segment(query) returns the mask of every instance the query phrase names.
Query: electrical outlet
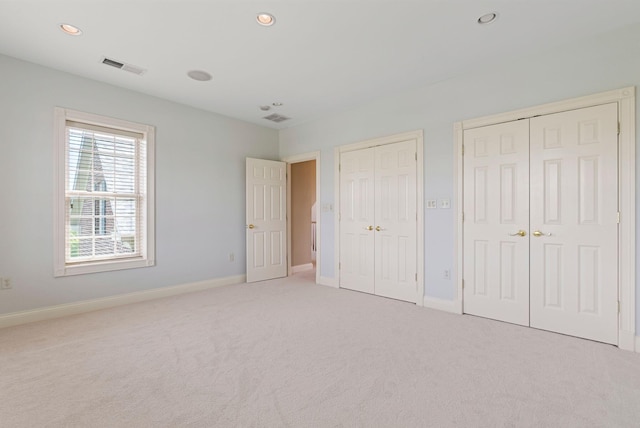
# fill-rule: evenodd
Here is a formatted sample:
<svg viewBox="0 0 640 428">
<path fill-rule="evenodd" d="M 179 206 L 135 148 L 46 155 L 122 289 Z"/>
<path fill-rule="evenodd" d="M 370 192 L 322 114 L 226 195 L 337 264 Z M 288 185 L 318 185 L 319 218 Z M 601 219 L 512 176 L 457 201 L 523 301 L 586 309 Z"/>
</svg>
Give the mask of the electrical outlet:
<svg viewBox="0 0 640 428">
<path fill-rule="evenodd" d="M 450 199 L 440 199 L 439 204 L 440 208 L 443 209 L 449 209 L 450 207 Z"/>
<path fill-rule="evenodd" d="M 11 278 L 7 277 L 3 277 L 5 278 L 0 278 L 0 288 L 3 289 L 11 289 L 12 287 L 12 283 Z"/>
<path fill-rule="evenodd" d="M 229 260 L 230 262 L 234 262 L 235 258 L 235 257 L 234 253 L 229 253 Z"/>
<path fill-rule="evenodd" d="M 445 280 L 449 280 L 450 278 L 450 270 L 446 269 L 448 270 L 444 270 L 443 276 Z"/>
<path fill-rule="evenodd" d="M 437 200 L 428 200 L 427 199 L 426 204 L 427 209 L 436 209 L 437 207 Z"/>
</svg>

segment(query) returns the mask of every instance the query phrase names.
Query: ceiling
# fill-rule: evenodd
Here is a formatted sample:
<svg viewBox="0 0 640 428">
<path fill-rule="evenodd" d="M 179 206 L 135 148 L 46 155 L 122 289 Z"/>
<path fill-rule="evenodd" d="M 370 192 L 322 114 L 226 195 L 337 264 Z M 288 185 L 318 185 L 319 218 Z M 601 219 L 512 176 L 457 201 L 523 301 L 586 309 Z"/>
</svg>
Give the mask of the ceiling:
<svg viewBox="0 0 640 428">
<path fill-rule="evenodd" d="M 511 57 L 523 56 L 532 50 L 543 51 L 574 40 L 599 34 L 640 21 L 640 0 L 386 0 L 283 0 L 279 1 L 207 0 L 196 1 L 110 0 L 57 1 L 0 0 L 0 53 L 82 76 L 276 129 L 291 126 L 392 94 L 433 83 Z M 104 56 L 148 70 L 141 76 L 125 72 L 101 63 Z M 258 12 L 269 12 L 277 18 L 274 26 L 262 27 L 255 21 Z M 205 70 L 213 75 L 212 81 L 200 82 L 186 77 L 189 70 Z M 61 23 L 73 24 L 84 32 L 79 36 L 69 36 L 58 29 Z M 498 12 L 499 18 L 491 24 L 479 25 L 476 20 L 487 12 Z M 262 119 L 273 112 L 292 118 L 279 124 Z M 258 106 L 284 103 L 264 113 Z"/>
</svg>

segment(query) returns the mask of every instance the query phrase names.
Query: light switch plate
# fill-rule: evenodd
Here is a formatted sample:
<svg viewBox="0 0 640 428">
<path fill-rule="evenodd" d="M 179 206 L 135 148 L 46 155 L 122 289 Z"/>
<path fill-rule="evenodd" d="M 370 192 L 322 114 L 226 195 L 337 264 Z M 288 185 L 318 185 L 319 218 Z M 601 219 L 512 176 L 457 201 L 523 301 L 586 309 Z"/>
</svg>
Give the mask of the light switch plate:
<svg viewBox="0 0 640 428">
<path fill-rule="evenodd" d="M 437 201 L 435 200 L 427 200 L 426 203 L 426 208 L 429 209 L 436 209 L 437 207 Z"/>
<path fill-rule="evenodd" d="M 442 209 L 448 209 L 451 207 L 450 204 L 450 199 L 440 199 L 439 202 L 439 207 Z"/>
</svg>

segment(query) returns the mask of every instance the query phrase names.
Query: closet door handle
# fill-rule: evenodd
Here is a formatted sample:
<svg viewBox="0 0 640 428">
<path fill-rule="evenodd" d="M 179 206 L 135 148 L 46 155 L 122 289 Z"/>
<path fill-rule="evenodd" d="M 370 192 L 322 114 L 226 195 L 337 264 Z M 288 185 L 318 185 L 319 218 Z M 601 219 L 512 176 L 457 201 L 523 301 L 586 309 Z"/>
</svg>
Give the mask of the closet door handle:
<svg viewBox="0 0 640 428">
<path fill-rule="evenodd" d="M 544 233 L 538 230 L 535 231 L 531 234 L 536 237 L 547 236 L 551 236 L 551 233 Z"/>
<path fill-rule="evenodd" d="M 373 226 L 372 225 L 368 225 L 370 226 L 363 228 L 366 230 L 371 231 L 373 230 Z"/>
<path fill-rule="evenodd" d="M 386 229 L 381 228 L 380 226 L 376 226 L 375 230 L 377 231 L 381 231 Z"/>
<path fill-rule="evenodd" d="M 514 233 L 513 234 L 509 233 L 509 236 L 519 236 L 523 237 L 526 236 L 526 231 L 524 230 L 519 230 L 518 232 Z"/>
</svg>

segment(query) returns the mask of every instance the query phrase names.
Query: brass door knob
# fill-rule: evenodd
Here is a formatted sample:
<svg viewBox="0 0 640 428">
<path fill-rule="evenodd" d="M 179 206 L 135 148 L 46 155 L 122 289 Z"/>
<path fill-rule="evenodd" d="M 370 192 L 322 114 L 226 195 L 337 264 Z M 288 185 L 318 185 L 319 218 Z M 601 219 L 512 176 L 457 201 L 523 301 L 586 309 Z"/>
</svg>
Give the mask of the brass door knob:
<svg viewBox="0 0 640 428">
<path fill-rule="evenodd" d="M 381 231 L 386 229 L 381 228 L 380 226 L 376 226 L 375 230 L 377 231 Z"/>
<path fill-rule="evenodd" d="M 519 236 L 523 237 L 526 236 L 526 231 L 524 230 L 519 230 L 518 232 L 511 234 L 510 232 L 509 236 Z"/>
<path fill-rule="evenodd" d="M 373 226 L 372 225 L 368 225 L 370 226 L 363 228 L 366 230 L 371 231 L 373 230 Z"/>
<path fill-rule="evenodd" d="M 249 228 L 247 229 L 254 229 L 255 227 L 255 225 L 251 224 L 250 223 L 247 227 Z"/>
<path fill-rule="evenodd" d="M 536 237 L 547 236 L 551 236 L 551 233 L 544 233 L 538 230 L 537 230 L 533 232 L 532 231 L 532 235 Z"/>
</svg>

